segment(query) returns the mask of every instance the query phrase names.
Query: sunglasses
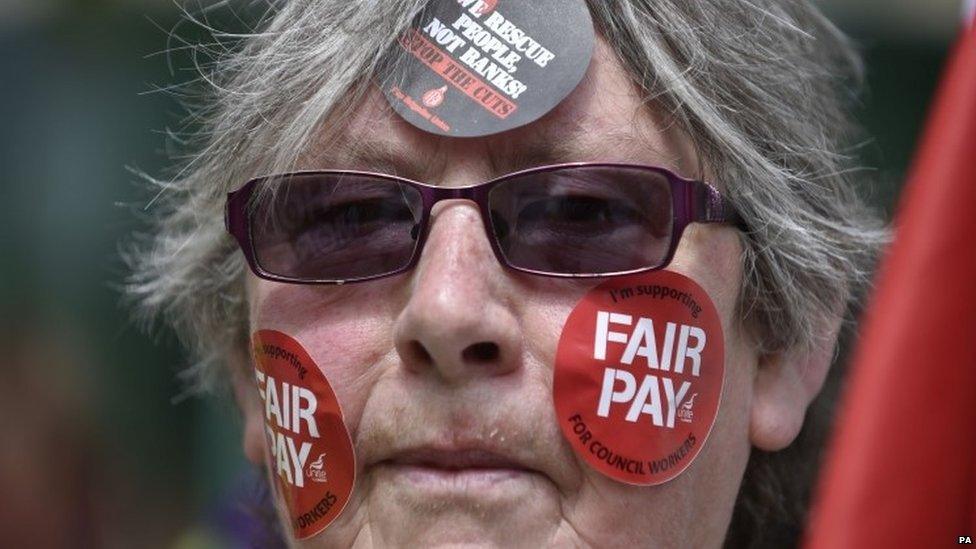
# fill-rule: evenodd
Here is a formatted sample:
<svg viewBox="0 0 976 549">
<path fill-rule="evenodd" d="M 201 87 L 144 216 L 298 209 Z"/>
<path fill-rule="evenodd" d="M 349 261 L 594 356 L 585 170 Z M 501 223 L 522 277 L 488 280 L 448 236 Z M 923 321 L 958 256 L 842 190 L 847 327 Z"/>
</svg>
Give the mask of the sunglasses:
<svg viewBox="0 0 976 549">
<path fill-rule="evenodd" d="M 237 240 L 253 273 L 262 279 L 301 284 L 339 284 L 366 281 L 408 272 L 418 263 L 427 236 L 432 207 L 440 200 L 463 199 L 476 202 L 493 252 L 502 265 L 514 270 L 540 276 L 576 278 L 617 276 L 656 270 L 669 264 L 685 227 L 692 222 L 741 224 L 741 219 L 725 198 L 708 183 L 684 179 L 665 169 L 651 166 L 609 163 L 574 163 L 534 168 L 506 175 L 482 184 L 463 188 L 437 187 L 390 175 L 346 170 L 311 171 L 261 177 L 228 194 L 225 215 L 227 230 Z"/>
</svg>

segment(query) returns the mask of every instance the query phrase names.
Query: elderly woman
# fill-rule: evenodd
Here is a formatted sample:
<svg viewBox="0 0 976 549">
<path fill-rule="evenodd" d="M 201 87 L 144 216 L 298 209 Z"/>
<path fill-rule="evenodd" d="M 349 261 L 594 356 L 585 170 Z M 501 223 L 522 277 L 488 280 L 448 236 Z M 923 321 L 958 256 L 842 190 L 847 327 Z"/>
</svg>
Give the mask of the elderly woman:
<svg viewBox="0 0 976 549">
<path fill-rule="evenodd" d="M 586 3 L 593 28 L 592 55 L 579 83 L 554 108 L 525 125 L 464 139 L 421 129 L 393 109 L 383 86 L 404 35 L 425 5 L 421 0 L 323 1 L 281 3 L 261 28 L 218 62 L 210 83 L 199 150 L 178 177 L 162 185 L 162 209 L 150 241 L 135 253 L 130 292 L 148 315 L 163 315 L 197 357 L 191 373 L 201 387 L 232 386 L 245 420 L 243 448 L 251 462 L 267 469 L 285 536 L 303 546 L 423 546 L 439 544 L 706 547 L 790 542 L 800 528 L 807 475 L 817 455 L 790 449 L 831 368 L 839 330 L 863 286 L 884 233 L 857 197 L 844 145 L 852 130 L 844 105 L 859 62 L 842 35 L 806 1 L 593 0 Z M 690 279 L 721 327 L 722 356 L 714 422 L 690 464 L 667 482 L 624 482 L 592 465 L 573 445 L 552 402 L 560 337 L 575 307 L 616 276 L 665 271 Z M 295 474 L 309 482 L 336 456 L 277 445 L 271 419 L 319 433 L 297 388 L 269 413 L 270 372 L 258 363 L 259 336 L 269 330 L 288 335 L 283 358 L 327 381 L 317 403 L 332 398 L 354 453 L 355 487 L 326 529 L 309 534 L 300 528 L 332 508 L 328 497 L 302 519 L 291 506 L 303 496 L 288 465 L 289 492 L 278 459 L 296 460 Z M 682 211 L 682 192 L 701 203 L 690 218 Z M 647 184 L 643 195 L 621 182 Z"/>
</svg>

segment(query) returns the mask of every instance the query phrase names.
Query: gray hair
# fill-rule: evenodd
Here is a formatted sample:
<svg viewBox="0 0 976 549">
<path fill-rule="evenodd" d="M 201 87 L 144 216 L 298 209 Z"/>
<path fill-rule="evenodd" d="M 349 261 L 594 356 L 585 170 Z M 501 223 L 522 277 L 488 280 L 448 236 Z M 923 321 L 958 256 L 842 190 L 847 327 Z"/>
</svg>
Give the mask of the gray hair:
<svg viewBox="0 0 976 549">
<path fill-rule="evenodd" d="M 860 61 L 844 36 L 810 4 L 801 0 L 588 0 L 594 23 L 628 70 L 648 103 L 665 110 L 692 140 L 703 165 L 724 185 L 749 227 L 742 235 L 744 276 L 739 303 L 742 320 L 763 352 L 810 349 L 824 337 L 828 320 L 855 303 L 887 234 L 856 194 L 852 159 L 843 148 L 856 136 L 846 109 L 860 80 Z M 127 251 L 132 271 L 126 290 L 145 319 L 162 318 L 175 328 L 196 359 L 188 375 L 197 388 L 213 388 L 225 358 L 246 348 L 247 314 L 243 285 L 244 263 L 231 238 L 223 232 L 223 195 L 255 175 L 291 170 L 325 120 L 342 120 L 368 89 L 399 34 L 427 2 L 423 0 L 298 0 L 271 3 L 257 30 L 242 36 L 214 33 L 218 46 L 195 46 L 213 62 L 200 67 L 201 100 L 191 107 L 191 117 L 201 128 L 187 161 L 176 176 L 159 181 L 153 228 Z"/>
</svg>

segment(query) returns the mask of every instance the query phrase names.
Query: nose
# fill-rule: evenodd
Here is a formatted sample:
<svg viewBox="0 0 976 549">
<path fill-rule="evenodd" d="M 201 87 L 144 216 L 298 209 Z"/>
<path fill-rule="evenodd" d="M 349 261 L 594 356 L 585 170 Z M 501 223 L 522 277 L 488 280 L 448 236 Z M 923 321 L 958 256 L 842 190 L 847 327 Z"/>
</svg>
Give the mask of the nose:
<svg viewBox="0 0 976 549">
<path fill-rule="evenodd" d="M 473 378 L 502 376 L 516 371 L 521 363 L 522 337 L 508 275 L 494 257 L 477 208 L 469 202 L 452 200 L 437 204 L 440 208 L 434 216 L 422 256 L 414 272 L 410 295 L 395 324 L 395 345 L 404 365 L 410 372 L 437 375 L 445 382 L 460 383 Z"/>
</svg>

